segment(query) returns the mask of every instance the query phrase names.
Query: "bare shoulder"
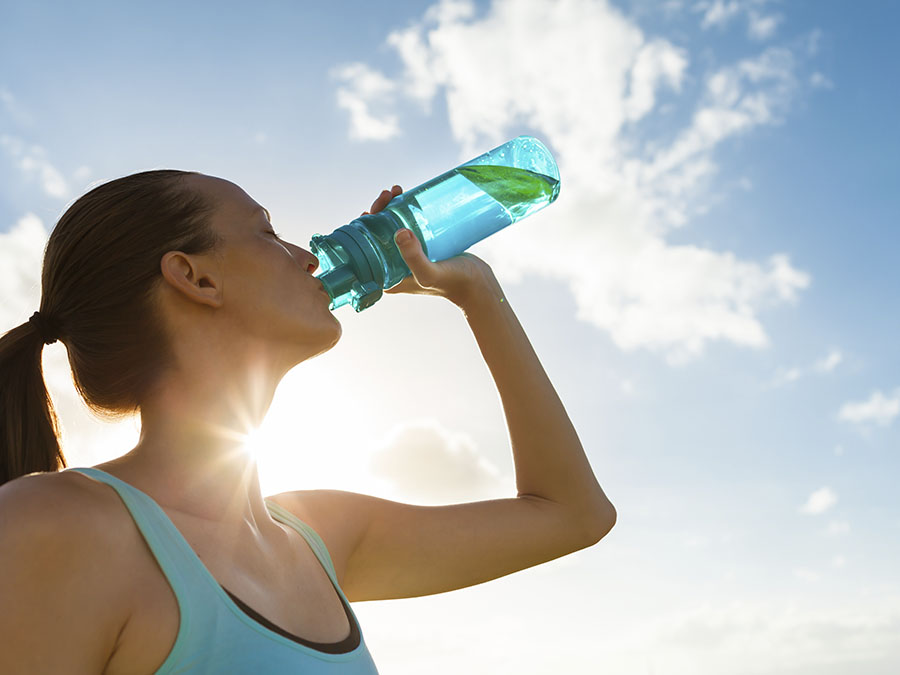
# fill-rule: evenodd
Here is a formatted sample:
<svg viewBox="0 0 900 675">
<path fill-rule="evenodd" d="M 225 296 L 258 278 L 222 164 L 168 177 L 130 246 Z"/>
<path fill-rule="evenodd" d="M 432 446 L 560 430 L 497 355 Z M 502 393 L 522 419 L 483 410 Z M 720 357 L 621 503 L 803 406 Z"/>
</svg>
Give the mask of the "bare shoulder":
<svg viewBox="0 0 900 675">
<path fill-rule="evenodd" d="M 7 508 L 28 508 L 38 514 L 48 510 L 57 509 L 61 506 L 77 506 L 81 509 L 88 508 L 93 510 L 109 500 L 104 498 L 105 492 L 100 484 L 70 472 L 41 472 L 23 476 L 0 486 L 0 504 Z M 64 515 L 57 512 L 58 517 Z"/>
<path fill-rule="evenodd" d="M 71 472 L 31 473 L 0 486 L 0 528 L 8 536 L 27 536 L 36 540 L 40 534 L 54 535 L 62 543 L 78 541 L 82 543 L 81 549 L 90 544 L 115 545 L 121 538 L 121 524 L 127 524 L 129 517 L 116 493 L 102 484 Z"/>
<path fill-rule="evenodd" d="M 105 492 L 86 478 L 68 473 L 38 473 L 21 477 L 0 486 L 0 596 L 6 600 L 0 608 L 0 672 L 101 672 L 115 648 L 118 636 L 130 613 L 129 596 L 121 563 L 124 555 L 129 555 L 129 537 L 122 537 L 121 512 Z"/>
</svg>

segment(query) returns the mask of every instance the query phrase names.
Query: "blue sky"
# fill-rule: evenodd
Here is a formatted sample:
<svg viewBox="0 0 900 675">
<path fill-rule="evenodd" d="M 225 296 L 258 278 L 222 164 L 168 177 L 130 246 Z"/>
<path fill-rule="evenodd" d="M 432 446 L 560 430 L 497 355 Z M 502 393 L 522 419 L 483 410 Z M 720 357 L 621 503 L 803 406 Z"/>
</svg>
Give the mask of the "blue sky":
<svg viewBox="0 0 900 675">
<path fill-rule="evenodd" d="M 600 482 L 620 512 L 614 532 L 593 549 L 486 585 L 430 598 L 355 606 L 382 672 L 550 672 L 659 673 L 888 673 L 900 670 L 900 501 L 896 493 L 900 418 L 898 172 L 896 4 L 758 0 L 494 2 L 302 3 L 9 3 L 0 4 L 0 314 L 9 327 L 23 322 L 38 305 L 41 249 L 58 215 L 93 183 L 155 166 L 191 169 L 232 179 L 268 208 L 279 231 L 301 245 L 357 216 L 382 188 L 398 182 L 408 189 L 522 132 L 539 136 L 560 159 L 561 193 L 556 204 L 471 249 L 491 263 L 574 422 Z M 502 411 L 487 371 L 458 311 L 437 299 L 390 296 L 362 314 L 337 309 L 345 334 L 337 347 L 286 377 L 263 431 L 271 452 L 260 461 L 270 491 L 303 487 L 338 487 L 427 504 L 513 494 L 512 469 Z M 60 410 L 72 465 L 96 463 L 129 450 L 135 424 L 103 426 L 87 417 L 68 381 L 64 346 L 45 349 L 47 378 Z M 327 439 L 348 409 L 359 409 L 358 429 L 337 444 Z M 298 416 L 311 437 L 302 449 L 289 443 Z M 572 653 L 572 639 L 593 647 Z"/>
</svg>

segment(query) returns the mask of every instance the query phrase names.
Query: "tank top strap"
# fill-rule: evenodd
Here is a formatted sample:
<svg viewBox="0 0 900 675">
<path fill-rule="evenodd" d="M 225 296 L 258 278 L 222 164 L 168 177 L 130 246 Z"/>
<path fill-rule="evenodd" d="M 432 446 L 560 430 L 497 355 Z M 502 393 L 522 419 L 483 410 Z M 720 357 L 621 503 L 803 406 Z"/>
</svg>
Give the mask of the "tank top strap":
<svg viewBox="0 0 900 675">
<path fill-rule="evenodd" d="M 160 506 L 147 494 L 107 472 L 91 467 L 77 467 L 64 470 L 78 472 L 108 485 L 116 491 L 128 510 L 176 595 L 182 616 L 182 622 L 188 621 L 190 606 L 183 600 L 197 594 L 198 590 L 208 585 L 207 574 L 197 556 Z"/>
<path fill-rule="evenodd" d="M 270 514 L 277 520 L 286 525 L 290 526 L 301 534 L 311 548 L 335 586 L 339 588 L 335 567 L 325 544 L 318 533 L 309 525 L 271 499 L 265 499 L 265 503 Z"/>
</svg>

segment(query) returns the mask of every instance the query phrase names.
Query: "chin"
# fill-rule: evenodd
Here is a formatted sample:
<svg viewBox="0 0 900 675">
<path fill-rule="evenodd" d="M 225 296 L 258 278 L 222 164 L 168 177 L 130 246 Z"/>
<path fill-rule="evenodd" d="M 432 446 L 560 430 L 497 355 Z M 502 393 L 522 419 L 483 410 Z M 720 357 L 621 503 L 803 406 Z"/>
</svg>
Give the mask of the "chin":
<svg viewBox="0 0 900 675">
<path fill-rule="evenodd" d="M 334 339 L 329 348 L 329 349 L 338 343 L 342 335 L 342 324 L 338 321 L 336 317 L 335 318 L 334 324 L 336 328 Z"/>
<path fill-rule="evenodd" d="M 330 350 L 340 341 L 343 332 L 342 325 L 335 316 L 334 318 L 332 331 L 331 329 L 328 337 L 323 336 L 323 344 L 328 345 L 318 352 L 320 354 Z"/>
</svg>

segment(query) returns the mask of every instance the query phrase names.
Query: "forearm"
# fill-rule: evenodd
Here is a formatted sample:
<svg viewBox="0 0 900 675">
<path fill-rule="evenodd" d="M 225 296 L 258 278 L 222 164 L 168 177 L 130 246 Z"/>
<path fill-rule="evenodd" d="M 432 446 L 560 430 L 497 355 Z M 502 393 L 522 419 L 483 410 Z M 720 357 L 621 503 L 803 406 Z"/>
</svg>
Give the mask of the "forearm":
<svg viewBox="0 0 900 675">
<path fill-rule="evenodd" d="M 514 461 L 518 495 L 537 497 L 555 502 L 587 519 L 607 522 L 614 517 L 615 511 L 598 483 L 567 413 L 516 316 L 498 285 L 494 282 L 473 292 L 467 301 L 459 304 L 469 324 L 498 389 L 506 419 Z"/>
</svg>

